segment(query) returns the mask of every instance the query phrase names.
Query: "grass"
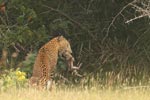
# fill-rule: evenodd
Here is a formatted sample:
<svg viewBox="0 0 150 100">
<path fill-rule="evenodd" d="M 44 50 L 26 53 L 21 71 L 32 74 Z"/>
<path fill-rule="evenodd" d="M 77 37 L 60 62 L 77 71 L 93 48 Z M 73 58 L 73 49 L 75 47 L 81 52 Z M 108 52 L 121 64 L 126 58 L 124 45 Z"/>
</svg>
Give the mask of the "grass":
<svg viewBox="0 0 150 100">
<path fill-rule="evenodd" d="M 0 92 L 0 100 L 149 100 L 149 97 L 150 89 L 136 88 L 123 89 L 111 90 L 108 89 L 106 90 L 97 89 L 96 87 L 94 88 L 89 89 L 73 88 L 60 88 L 54 89 L 50 92 L 46 91 L 40 91 L 33 89 L 13 89 L 13 88 L 8 90 L 4 92 Z"/>
</svg>

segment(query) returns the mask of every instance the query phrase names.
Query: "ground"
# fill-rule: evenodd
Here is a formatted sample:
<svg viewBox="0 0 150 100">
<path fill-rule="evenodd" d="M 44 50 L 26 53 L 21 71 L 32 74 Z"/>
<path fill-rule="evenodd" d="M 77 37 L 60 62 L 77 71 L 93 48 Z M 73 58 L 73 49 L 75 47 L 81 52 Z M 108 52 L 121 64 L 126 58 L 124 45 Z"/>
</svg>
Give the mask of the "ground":
<svg viewBox="0 0 150 100">
<path fill-rule="evenodd" d="M 62 88 L 52 89 L 54 90 L 50 92 L 46 91 L 38 91 L 34 89 L 11 89 L 7 91 L 3 92 L 0 92 L 0 100 L 34 100 L 150 100 L 149 97 L 150 89 L 139 88 L 135 88 L 119 89 L 115 90 L 103 89 L 105 90 L 98 89 L 95 87 L 94 87 L 90 89 L 83 88 L 85 89 L 79 88 Z"/>
</svg>

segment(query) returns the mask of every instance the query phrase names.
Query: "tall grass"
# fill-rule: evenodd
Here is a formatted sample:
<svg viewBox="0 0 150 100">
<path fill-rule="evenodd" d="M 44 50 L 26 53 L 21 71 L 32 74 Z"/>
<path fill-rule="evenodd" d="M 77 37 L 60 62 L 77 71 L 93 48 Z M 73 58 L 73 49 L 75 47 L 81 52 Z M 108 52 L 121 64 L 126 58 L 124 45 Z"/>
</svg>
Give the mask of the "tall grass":
<svg viewBox="0 0 150 100">
<path fill-rule="evenodd" d="M 0 100 L 149 100 L 149 95 L 150 89 L 135 89 L 137 88 L 131 89 L 127 89 L 107 90 L 102 90 L 96 87 L 95 88 L 87 89 L 80 88 L 76 87 L 77 88 L 58 88 L 54 89 L 50 92 L 46 91 L 40 91 L 33 89 L 15 89 L 11 88 L 7 91 L 5 92 L 1 92 L 0 95 Z"/>
<path fill-rule="evenodd" d="M 138 85 L 143 84 L 141 85 L 146 85 L 150 83 L 150 79 L 149 77 L 150 73 L 149 64 L 150 66 L 149 59 L 150 49 L 148 45 L 149 43 L 142 42 L 136 41 L 132 41 L 132 42 L 127 39 L 122 40 L 116 39 L 110 39 L 104 40 L 106 41 L 102 43 L 99 39 L 95 37 L 96 40 L 90 41 L 83 46 L 82 47 L 86 46 L 86 48 L 82 48 L 81 54 L 82 54 L 81 58 L 79 59 L 83 59 L 83 65 L 81 69 L 81 74 L 82 72 L 85 76 L 87 78 L 91 79 L 91 77 L 93 77 L 98 80 L 100 84 L 106 85 L 108 86 L 121 85 L 125 85 L 129 86 Z M 89 44 L 89 48 L 88 46 Z"/>
</svg>

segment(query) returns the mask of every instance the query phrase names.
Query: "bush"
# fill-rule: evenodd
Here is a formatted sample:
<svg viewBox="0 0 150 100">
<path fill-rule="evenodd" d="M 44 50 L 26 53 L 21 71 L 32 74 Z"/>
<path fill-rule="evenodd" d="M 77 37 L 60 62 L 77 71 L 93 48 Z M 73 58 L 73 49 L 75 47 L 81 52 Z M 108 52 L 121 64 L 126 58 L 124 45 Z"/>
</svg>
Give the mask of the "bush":
<svg viewBox="0 0 150 100">
<path fill-rule="evenodd" d="M 20 69 L 14 70 L 12 69 L 8 71 L 0 77 L 0 90 L 3 91 L 4 91 L 10 88 L 14 87 L 19 88 L 27 86 L 26 85 L 27 80 L 26 77 L 26 73 L 19 70 Z"/>
</svg>

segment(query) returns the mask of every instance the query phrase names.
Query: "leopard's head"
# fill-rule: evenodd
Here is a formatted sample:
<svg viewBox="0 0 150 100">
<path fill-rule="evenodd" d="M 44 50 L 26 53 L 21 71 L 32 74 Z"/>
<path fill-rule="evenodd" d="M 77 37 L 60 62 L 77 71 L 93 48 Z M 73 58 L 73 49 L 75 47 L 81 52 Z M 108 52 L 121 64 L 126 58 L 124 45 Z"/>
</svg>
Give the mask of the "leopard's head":
<svg viewBox="0 0 150 100">
<path fill-rule="evenodd" d="M 58 37 L 59 49 L 59 55 L 61 55 L 66 52 L 70 53 L 71 55 L 72 52 L 70 44 L 68 40 L 62 36 L 60 36 Z"/>
</svg>

